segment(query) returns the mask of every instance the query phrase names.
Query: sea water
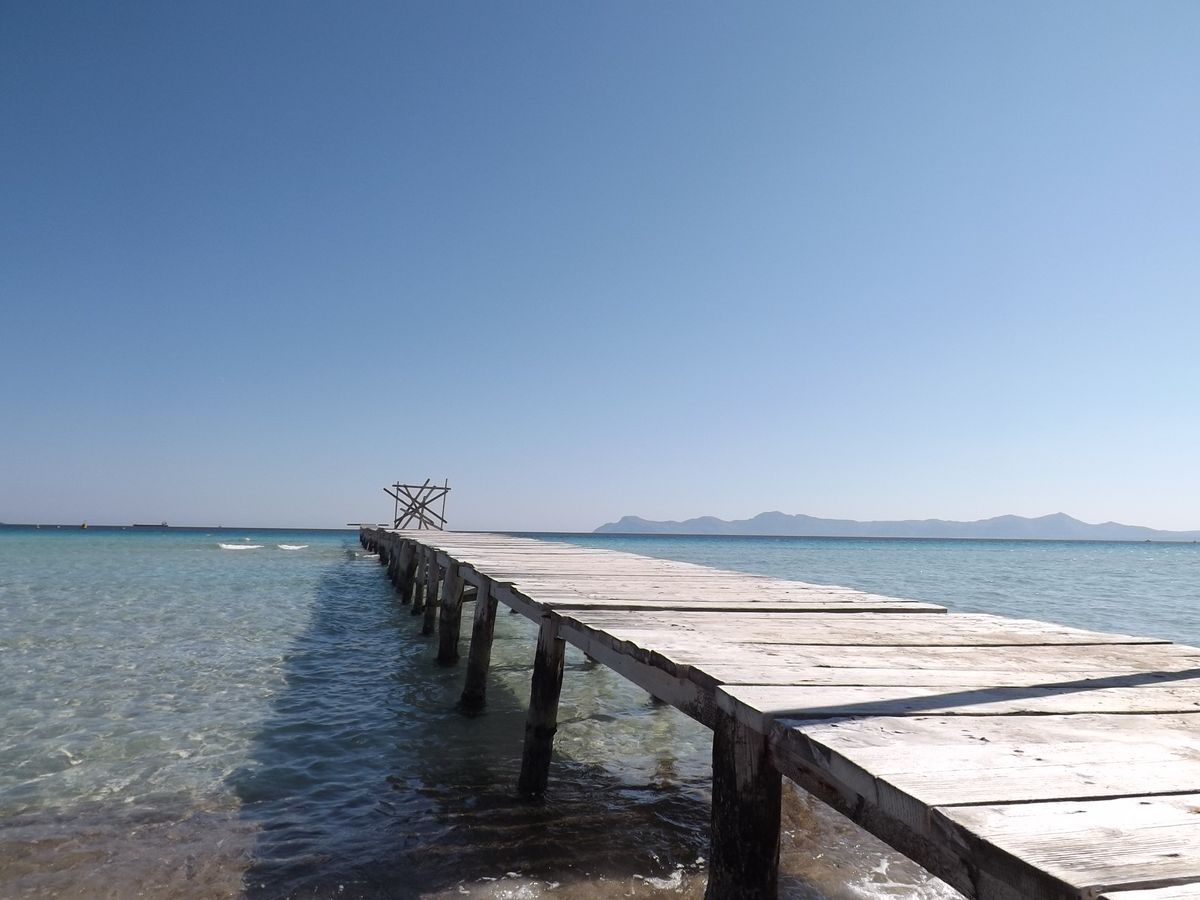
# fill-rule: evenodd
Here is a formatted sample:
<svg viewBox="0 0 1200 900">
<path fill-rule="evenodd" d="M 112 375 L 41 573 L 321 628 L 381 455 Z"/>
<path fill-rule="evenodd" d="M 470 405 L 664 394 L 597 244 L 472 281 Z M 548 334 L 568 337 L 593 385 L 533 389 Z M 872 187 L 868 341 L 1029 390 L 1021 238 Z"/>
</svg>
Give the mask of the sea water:
<svg viewBox="0 0 1200 900">
<path fill-rule="evenodd" d="M 535 633 L 527 619 L 503 613 L 498 617 L 487 710 L 473 717 L 455 711 L 463 670 L 435 665 L 431 645 L 353 532 L 55 529 L 0 528 L 0 897 L 651 897 L 702 897 L 706 861 L 710 738 L 705 729 L 570 649 L 549 794 L 543 803 L 514 799 Z M 578 543 L 943 603 L 957 610 L 995 612 L 1200 643 L 1200 548 L 1194 545 L 991 541 L 934 541 L 559 535 Z M 793 898 L 946 898 L 953 891 L 790 787 L 784 809 L 783 894 Z"/>
</svg>

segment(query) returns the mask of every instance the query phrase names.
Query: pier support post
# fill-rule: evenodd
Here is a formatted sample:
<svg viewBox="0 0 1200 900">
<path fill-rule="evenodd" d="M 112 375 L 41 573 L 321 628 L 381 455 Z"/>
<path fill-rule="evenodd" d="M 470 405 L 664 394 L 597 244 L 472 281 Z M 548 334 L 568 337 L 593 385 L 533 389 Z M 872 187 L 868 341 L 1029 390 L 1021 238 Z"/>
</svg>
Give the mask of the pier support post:
<svg viewBox="0 0 1200 900">
<path fill-rule="evenodd" d="M 498 602 L 491 592 L 491 582 L 484 578 L 478 588 L 472 628 L 465 686 L 460 699 L 460 706 L 467 711 L 474 711 L 482 708 L 486 701 L 486 685 Z"/>
<path fill-rule="evenodd" d="M 405 573 L 410 552 L 410 547 L 407 541 L 402 541 L 398 545 L 390 572 L 395 590 L 401 597 L 401 602 L 407 602 L 404 597 Z"/>
<path fill-rule="evenodd" d="M 552 753 L 553 741 L 557 726 L 557 713 L 563 676 L 565 653 L 565 641 L 558 636 L 558 624 L 548 616 L 541 621 L 532 677 L 530 701 L 527 714 L 522 765 L 518 786 L 519 793 L 526 796 L 539 796 L 545 792 Z"/>
<path fill-rule="evenodd" d="M 431 547 L 428 552 L 428 566 L 423 624 L 421 634 L 427 636 L 433 634 L 437 618 L 441 568 L 437 559 L 437 551 Z"/>
<path fill-rule="evenodd" d="M 455 664 L 459 659 L 459 645 L 461 614 L 463 599 L 464 585 L 458 564 L 451 559 L 446 567 L 442 591 L 442 607 L 440 613 L 438 663 L 445 665 Z"/>
<path fill-rule="evenodd" d="M 713 778 L 709 874 L 705 900 L 775 900 L 777 893 L 781 805 L 781 775 L 771 763 L 767 738 L 729 716 L 722 716 L 715 726 L 713 734 Z"/>
<path fill-rule="evenodd" d="M 389 561 L 387 569 L 387 576 L 394 586 L 398 586 L 399 580 L 401 559 L 403 552 L 403 545 L 398 541 L 393 541 L 390 546 L 389 555 Z"/>
<path fill-rule="evenodd" d="M 414 572 L 414 582 L 413 599 L 411 612 L 414 616 L 420 614 L 423 610 L 427 581 L 427 568 L 429 549 L 421 545 L 417 545 L 415 552 L 416 565 Z"/>
<path fill-rule="evenodd" d="M 414 576 L 416 569 L 416 549 L 413 541 L 405 541 L 402 548 L 397 588 L 400 594 L 402 604 L 409 604 L 412 599 Z"/>
</svg>

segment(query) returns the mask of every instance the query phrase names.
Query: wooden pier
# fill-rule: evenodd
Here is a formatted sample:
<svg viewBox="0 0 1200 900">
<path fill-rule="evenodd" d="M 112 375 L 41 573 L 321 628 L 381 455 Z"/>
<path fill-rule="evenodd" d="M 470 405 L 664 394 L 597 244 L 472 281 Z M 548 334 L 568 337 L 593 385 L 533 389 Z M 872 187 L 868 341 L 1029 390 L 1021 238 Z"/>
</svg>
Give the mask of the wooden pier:
<svg viewBox="0 0 1200 900">
<path fill-rule="evenodd" d="M 1200 897 L 1200 649 L 1156 639 L 1094 632 L 1028 620 L 949 612 L 936 605 L 559 543 L 502 535 L 363 528 L 360 539 L 380 560 L 427 633 L 438 632 L 439 662 L 458 662 L 463 601 L 475 599 L 463 705 L 483 705 L 496 605 L 502 602 L 540 625 L 519 790 L 536 796 L 547 788 L 566 641 L 713 730 L 713 799 L 708 898 L 749 900 L 776 896 L 782 773 L 966 894 L 980 900 L 1174 900 Z"/>
</svg>

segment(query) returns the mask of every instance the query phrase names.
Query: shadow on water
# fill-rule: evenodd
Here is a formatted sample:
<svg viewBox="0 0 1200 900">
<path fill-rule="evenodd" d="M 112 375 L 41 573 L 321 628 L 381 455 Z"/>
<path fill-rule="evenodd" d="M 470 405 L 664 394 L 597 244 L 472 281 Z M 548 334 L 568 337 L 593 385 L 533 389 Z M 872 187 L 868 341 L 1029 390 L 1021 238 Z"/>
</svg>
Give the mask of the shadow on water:
<svg viewBox="0 0 1200 900">
<path fill-rule="evenodd" d="M 499 615 L 487 711 L 469 718 L 454 709 L 463 680 L 463 667 L 438 667 L 432 658 L 433 639 L 421 637 L 418 621 L 398 600 L 377 566 L 360 558 L 333 565 L 319 580 L 309 622 L 286 656 L 284 686 L 272 702 L 271 715 L 254 739 L 247 763 L 229 776 L 246 821 L 256 830 L 254 857 L 242 881 L 246 897 L 413 897 L 457 892 L 515 872 L 529 881 L 576 883 L 583 881 L 645 885 L 664 878 L 703 870 L 708 818 L 705 732 L 673 710 L 655 708 L 647 696 L 604 669 L 569 655 L 550 792 L 544 802 L 521 801 L 515 797 L 535 632 L 522 616 Z M 669 748 L 682 746 L 678 760 Z M 602 886 L 589 896 L 606 896 Z"/>
</svg>

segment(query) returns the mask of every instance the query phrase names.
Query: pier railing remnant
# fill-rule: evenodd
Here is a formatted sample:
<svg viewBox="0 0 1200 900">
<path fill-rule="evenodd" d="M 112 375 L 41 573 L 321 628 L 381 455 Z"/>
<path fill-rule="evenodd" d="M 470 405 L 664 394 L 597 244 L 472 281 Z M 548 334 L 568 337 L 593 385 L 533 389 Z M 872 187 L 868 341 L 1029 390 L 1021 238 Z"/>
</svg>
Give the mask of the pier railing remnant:
<svg viewBox="0 0 1200 900">
<path fill-rule="evenodd" d="M 384 488 L 384 492 L 394 499 L 394 509 L 393 528 L 398 529 L 414 528 L 418 530 L 444 530 L 447 522 L 445 515 L 446 498 L 451 489 L 448 484 L 448 479 L 442 486 L 434 485 L 428 477 L 421 485 L 397 483 Z M 432 507 L 440 500 L 440 512 L 435 512 Z"/>
</svg>

